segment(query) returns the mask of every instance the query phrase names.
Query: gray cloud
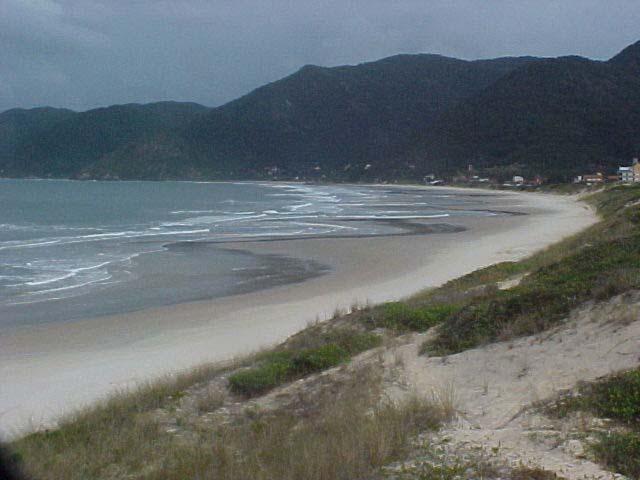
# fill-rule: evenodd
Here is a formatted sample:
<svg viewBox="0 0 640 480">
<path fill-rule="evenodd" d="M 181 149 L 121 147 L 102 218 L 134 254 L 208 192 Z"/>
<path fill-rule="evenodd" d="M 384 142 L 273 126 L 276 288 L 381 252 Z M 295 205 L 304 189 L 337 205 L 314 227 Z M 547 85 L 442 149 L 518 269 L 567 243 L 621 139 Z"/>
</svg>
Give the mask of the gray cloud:
<svg viewBox="0 0 640 480">
<path fill-rule="evenodd" d="M 400 53 L 436 53 L 468 59 L 513 55 L 554 56 L 576 54 L 598 59 L 606 59 L 640 38 L 640 3 L 636 0 L 408 0 L 328 0 L 322 1 L 246 0 L 0 0 L 0 109 L 45 105 L 62 106 L 81 110 L 116 103 L 168 100 L 194 101 L 208 105 L 219 105 L 265 83 L 292 73 L 304 64 L 333 65 L 358 63 Z"/>
</svg>

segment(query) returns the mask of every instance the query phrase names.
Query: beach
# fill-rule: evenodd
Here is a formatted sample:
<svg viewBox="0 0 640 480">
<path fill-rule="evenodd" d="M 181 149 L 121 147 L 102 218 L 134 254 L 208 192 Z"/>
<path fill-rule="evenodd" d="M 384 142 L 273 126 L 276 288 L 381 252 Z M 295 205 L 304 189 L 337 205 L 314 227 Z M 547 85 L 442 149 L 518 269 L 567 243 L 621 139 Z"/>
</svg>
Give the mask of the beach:
<svg viewBox="0 0 640 480">
<path fill-rule="evenodd" d="M 489 204 L 482 207 L 514 213 L 489 217 L 461 217 L 445 221 L 461 230 L 438 234 L 436 226 L 446 222 L 437 218 L 415 222 L 422 227 L 432 226 L 435 233 L 420 233 L 357 238 L 320 238 L 228 243 L 223 248 L 245 251 L 260 255 L 275 255 L 310 260 L 328 266 L 328 273 L 298 282 L 220 298 L 148 309 L 130 313 L 8 330 L 0 335 L 0 434 L 6 437 L 18 434 L 21 429 L 32 429 L 51 424 L 57 418 L 117 390 L 127 388 L 162 375 L 186 369 L 202 363 L 226 360 L 279 342 L 312 322 L 328 318 L 337 310 L 347 311 L 353 304 L 377 303 L 399 299 L 497 262 L 520 259 L 594 223 L 597 219 L 594 211 L 574 197 L 554 195 L 477 190 Z"/>
</svg>

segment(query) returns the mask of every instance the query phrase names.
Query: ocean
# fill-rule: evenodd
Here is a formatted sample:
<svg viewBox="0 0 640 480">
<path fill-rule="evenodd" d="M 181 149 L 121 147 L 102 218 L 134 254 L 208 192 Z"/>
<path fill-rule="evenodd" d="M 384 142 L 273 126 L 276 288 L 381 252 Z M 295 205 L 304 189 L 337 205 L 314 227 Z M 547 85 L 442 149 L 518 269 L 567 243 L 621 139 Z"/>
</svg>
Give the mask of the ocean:
<svg viewBox="0 0 640 480">
<path fill-rule="evenodd" d="M 396 186 L 322 185 L 266 182 L 90 182 L 56 180 L 4 180 L 0 181 L 0 327 L 31 325 L 121 313 L 147 308 L 232 295 L 305 280 L 326 273 L 329 267 L 306 259 L 254 254 L 237 246 L 245 242 L 330 237 L 359 237 L 457 231 L 449 222 L 462 215 L 496 215 L 501 213 L 482 210 L 479 195 L 456 194 L 443 188 L 421 189 Z"/>
</svg>

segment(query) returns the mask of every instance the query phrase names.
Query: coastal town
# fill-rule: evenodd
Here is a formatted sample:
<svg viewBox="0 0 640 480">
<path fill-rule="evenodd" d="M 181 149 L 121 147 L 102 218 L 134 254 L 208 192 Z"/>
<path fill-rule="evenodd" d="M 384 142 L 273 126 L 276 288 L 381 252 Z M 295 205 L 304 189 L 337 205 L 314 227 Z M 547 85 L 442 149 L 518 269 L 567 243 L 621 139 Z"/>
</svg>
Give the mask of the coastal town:
<svg viewBox="0 0 640 480">
<path fill-rule="evenodd" d="M 469 164 L 465 174 L 451 177 L 450 182 L 433 174 L 429 174 L 424 177 L 424 184 L 434 186 L 440 186 L 448 184 L 464 184 L 489 185 L 493 187 L 500 186 L 508 188 L 514 188 L 537 187 L 547 183 L 547 179 L 539 175 L 535 175 L 531 177 L 527 177 L 523 174 L 515 174 L 506 180 L 495 176 L 491 176 L 483 175 L 481 170 L 476 170 L 472 164 Z M 625 166 L 619 166 L 615 174 L 606 174 L 602 172 L 588 173 L 575 176 L 572 181 L 573 184 L 590 186 L 595 185 L 601 185 L 607 183 L 629 184 L 640 183 L 640 160 L 637 158 L 632 158 L 631 165 Z"/>
</svg>

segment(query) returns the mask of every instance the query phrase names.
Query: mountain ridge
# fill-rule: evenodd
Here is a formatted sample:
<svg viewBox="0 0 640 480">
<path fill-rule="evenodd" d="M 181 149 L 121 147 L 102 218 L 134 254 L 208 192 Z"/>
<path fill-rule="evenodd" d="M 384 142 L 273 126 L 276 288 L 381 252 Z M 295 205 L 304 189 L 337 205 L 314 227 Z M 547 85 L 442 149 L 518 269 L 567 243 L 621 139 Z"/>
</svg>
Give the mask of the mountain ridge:
<svg viewBox="0 0 640 480">
<path fill-rule="evenodd" d="M 404 178 L 417 179 L 429 172 L 452 176 L 470 163 L 503 174 L 519 165 L 524 174 L 539 174 L 563 180 L 583 169 L 607 170 L 637 154 L 640 149 L 640 66 L 640 41 L 604 62 L 574 56 L 552 58 L 518 57 L 472 60 L 462 60 L 435 54 L 400 54 L 370 62 L 334 67 L 305 65 L 291 75 L 262 86 L 216 109 L 188 102 L 164 102 L 117 105 L 79 112 L 61 109 L 13 109 L 0 114 L 0 174 L 8 176 L 145 179 L 223 179 L 280 178 L 327 179 L 337 181 L 372 181 Z M 31 123 L 15 119 L 20 116 L 32 118 Z"/>
</svg>

